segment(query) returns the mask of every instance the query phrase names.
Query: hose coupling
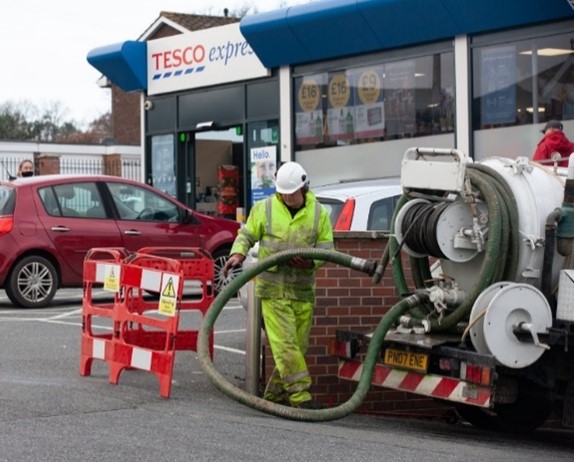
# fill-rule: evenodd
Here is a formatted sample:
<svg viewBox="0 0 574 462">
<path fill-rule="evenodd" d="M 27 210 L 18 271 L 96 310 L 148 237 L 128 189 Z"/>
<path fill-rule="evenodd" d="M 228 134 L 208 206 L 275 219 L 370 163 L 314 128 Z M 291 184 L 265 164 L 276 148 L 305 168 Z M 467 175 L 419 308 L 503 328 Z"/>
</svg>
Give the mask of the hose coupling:
<svg viewBox="0 0 574 462">
<path fill-rule="evenodd" d="M 353 257 L 350 262 L 349 268 L 368 274 L 370 276 L 374 275 L 377 268 L 377 262 L 372 260 L 368 260 L 361 258 L 357 257 Z"/>
<path fill-rule="evenodd" d="M 385 267 L 381 264 L 377 264 L 374 272 L 372 278 L 374 284 L 379 284 L 382 280 L 384 272 Z"/>
</svg>

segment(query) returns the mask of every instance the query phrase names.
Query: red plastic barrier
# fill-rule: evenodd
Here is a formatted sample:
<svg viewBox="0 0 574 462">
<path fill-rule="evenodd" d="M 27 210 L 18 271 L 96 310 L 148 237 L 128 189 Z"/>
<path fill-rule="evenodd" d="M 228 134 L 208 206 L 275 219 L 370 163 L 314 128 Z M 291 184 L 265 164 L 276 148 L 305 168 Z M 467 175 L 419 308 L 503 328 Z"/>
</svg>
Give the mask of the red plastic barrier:
<svg viewBox="0 0 574 462">
<path fill-rule="evenodd" d="M 116 384 L 123 369 L 138 369 L 155 373 L 160 383 L 160 395 L 169 398 L 176 350 L 197 350 L 197 340 L 199 329 L 187 330 L 180 329 L 180 317 L 182 312 L 194 310 L 204 315 L 213 301 L 213 288 L 214 270 L 212 257 L 200 248 L 158 248 L 148 247 L 125 257 L 121 262 L 120 291 L 121 296 L 115 298 L 113 309 L 109 310 L 113 325 L 113 334 L 103 337 L 90 336 L 88 330 L 82 345 L 82 358 L 85 350 L 93 352 L 91 358 L 105 359 L 110 369 L 110 382 Z M 190 297 L 183 293 L 187 283 L 193 283 L 193 292 Z M 213 358 L 213 331 L 210 335 L 210 353 Z M 83 358 L 81 374 L 86 376 L 84 362 Z"/>
<path fill-rule="evenodd" d="M 115 307 L 120 303 L 120 295 L 119 284 L 123 260 L 129 256 L 130 252 L 124 248 L 94 248 L 89 251 L 84 260 L 83 273 L 84 288 L 83 293 L 81 352 L 80 367 L 80 375 L 85 376 L 91 374 L 91 367 L 94 359 L 108 360 L 111 356 L 113 351 L 112 338 L 118 327 L 113 321 Z M 96 303 L 93 298 L 93 289 L 103 287 L 107 290 L 114 291 L 113 303 Z M 105 327 L 97 333 L 93 330 L 94 318 L 100 321 L 104 319 L 103 324 L 109 324 L 108 328 L 109 332 L 105 332 Z M 114 286 L 117 283 L 117 292 Z"/>
</svg>

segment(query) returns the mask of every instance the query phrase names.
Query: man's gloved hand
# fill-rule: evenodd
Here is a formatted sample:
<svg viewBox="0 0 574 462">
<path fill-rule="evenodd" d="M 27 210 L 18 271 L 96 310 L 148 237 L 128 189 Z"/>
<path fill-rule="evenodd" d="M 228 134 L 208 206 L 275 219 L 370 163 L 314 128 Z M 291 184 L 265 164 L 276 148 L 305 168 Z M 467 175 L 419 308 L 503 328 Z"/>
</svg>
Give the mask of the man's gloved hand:
<svg viewBox="0 0 574 462">
<path fill-rule="evenodd" d="M 228 272 L 229 270 L 242 264 L 242 263 L 245 259 L 245 256 L 241 254 L 237 253 L 230 255 L 224 266 L 223 271 L 224 276 L 227 277 Z"/>
</svg>

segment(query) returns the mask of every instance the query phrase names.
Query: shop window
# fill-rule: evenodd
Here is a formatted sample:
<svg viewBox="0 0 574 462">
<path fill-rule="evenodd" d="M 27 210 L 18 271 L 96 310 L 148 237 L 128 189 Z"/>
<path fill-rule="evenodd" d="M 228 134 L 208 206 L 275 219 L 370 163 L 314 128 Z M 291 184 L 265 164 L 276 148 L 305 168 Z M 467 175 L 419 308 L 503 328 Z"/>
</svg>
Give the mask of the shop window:
<svg viewBox="0 0 574 462">
<path fill-rule="evenodd" d="M 153 181 L 152 185 L 175 198 L 176 196 L 176 175 L 175 152 L 175 137 L 172 133 L 165 135 L 156 135 L 151 138 L 151 177 Z"/>
<path fill-rule="evenodd" d="M 277 119 L 269 121 L 253 122 L 248 124 L 246 137 L 249 166 L 248 172 L 250 196 L 248 201 L 250 206 L 259 201 L 275 193 L 275 176 L 279 161 L 279 152 L 278 148 L 279 140 L 279 128 Z"/>
<path fill-rule="evenodd" d="M 540 123 L 553 119 L 565 120 L 574 118 L 574 34 L 558 34 L 556 35 L 504 42 L 494 45 L 475 47 L 472 51 L 473 73 L 473 125 L 475 130 Z"/>
<path fill-rule="evenodd" d="M 353 67 L 299 76 L 294 79 L 294 102 L 296 149 L 301 150 L 424 136 L 454 131 L 454 64 L 452 51 L 415 58 Z"/>
</svg>

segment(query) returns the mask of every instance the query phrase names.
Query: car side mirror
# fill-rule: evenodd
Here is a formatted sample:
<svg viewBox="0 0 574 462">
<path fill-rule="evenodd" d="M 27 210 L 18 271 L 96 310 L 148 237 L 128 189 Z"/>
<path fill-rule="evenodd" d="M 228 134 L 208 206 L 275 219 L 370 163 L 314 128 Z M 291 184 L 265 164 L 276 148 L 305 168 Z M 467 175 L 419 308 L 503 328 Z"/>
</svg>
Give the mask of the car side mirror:
<svg viewBox="0 0 574 462">
<path fill-rule="evenodd" d="M 181 218 L 181 222 L 184 224 L 196 224 L 199 222 L 198 221 L 194 214 L 194 211 L 190 209 L 186 208 L 184 208 L 183 210 L 182 208 Z"/>
<path fill-rule="evenodd" d="M 189 209 L 185 208 L 183 209 L 181 209 L 180 218 L 181 223 L 186 224 L 190 223 L 191 219 L 191 213 Z"/>
</svg>

